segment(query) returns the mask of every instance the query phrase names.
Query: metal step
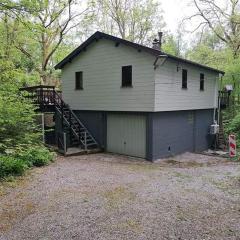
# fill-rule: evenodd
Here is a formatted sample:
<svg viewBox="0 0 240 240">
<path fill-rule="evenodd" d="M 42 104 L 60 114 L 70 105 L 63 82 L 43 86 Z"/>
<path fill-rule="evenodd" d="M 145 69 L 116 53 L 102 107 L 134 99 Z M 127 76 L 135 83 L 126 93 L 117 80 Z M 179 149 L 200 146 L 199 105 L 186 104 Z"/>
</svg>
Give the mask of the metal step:
<svg viewBox="0 0 240 240">
<path fill-rule="evenodd" d="M 99 144 L 95 143 L 91 143 L 86 145 L 89 147 L 90 146 L 95 146 L 93 145 L 97 146 Z"/>
</svg>

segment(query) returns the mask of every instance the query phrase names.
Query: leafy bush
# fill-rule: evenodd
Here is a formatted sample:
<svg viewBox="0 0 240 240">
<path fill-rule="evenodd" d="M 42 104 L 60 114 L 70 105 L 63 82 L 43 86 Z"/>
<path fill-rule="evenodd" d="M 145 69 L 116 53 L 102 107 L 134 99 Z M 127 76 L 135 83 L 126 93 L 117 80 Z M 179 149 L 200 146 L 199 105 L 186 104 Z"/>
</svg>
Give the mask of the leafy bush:
<svg viewBox="0 0 240 240">
<path fill-rule="evenodd" d="M 226 133 L 229 134 L 235 134 L 237 139 L 237 145 L 240 146 L 240 113 L 238 113 L 229 123 L 226 127 Z"/>
<path fill-rule="evenodd" d="M 26 68 L 22 69 L 15 65 L 15 61 L 11 61 L 10 59 L 3 57 L 6 55 L 0 50 L 0 126 L 0 178 L 4 178 L 13 175 L 21 175 L 28 167 L 37 166 L 42 166 L 48 164 L 53 158 L 53 154 L 44 147 L 41 142 L 41 132 L 36 121 L 36 106 L 31 101 L 31 99 L 25 97 L 25 93 L 19 91 L 19 88 L 24 86 L 27 83 L 36 82 L 37 80 L 36 76 L 32 74 L 26 73 Z"/>
<path fill-rule="evenodd" d="M 22 175 L 24 172 L 28 167 L 25 161 L 21 160 L 22 159 L 17 159 L 11 156 L 5 155 L 0 155 L 0 178 L 3 178 L 10 175 Z"/>
<path fill-rule="evenodd" d="M 39 147 L 32 147 L 21 153 L 13 155 L 0 155 L 0 179 L 8 176 L 17 175 L 22 175 L 27 168 L 34 166 L 38 167 L 46 165 L 53 161 L 54 157 L 55 154 L 49 151 L 49 150 L 42 146 L 37 146 Z"/>
<path fill-rule="evenodd" d="M 34 166 L 38 167 L 46 165 L 53 161 L 54 157 L 54 153 L 50 152 L 49 150 L 43 147 L 32 147 L 18 155 L 19 158 L 26 162 L 29 167 Z"/>
<path fill-rule="evenodd" d="M 18 88 L 22 86 L 21 73 L 18 69 L 15 69 L 12 63 L 5 60 L 6 61 L 0 60 L 0 154 L 14 154 L 30 147 L 37 144 L 41 142 L 40 134 L 41 134 L 35 120 L 36 115 L 35 110 L 36 106 L 34 106 L 30 100 L 24 97 L 24 93 L 20 92 Z"/>
</svg>

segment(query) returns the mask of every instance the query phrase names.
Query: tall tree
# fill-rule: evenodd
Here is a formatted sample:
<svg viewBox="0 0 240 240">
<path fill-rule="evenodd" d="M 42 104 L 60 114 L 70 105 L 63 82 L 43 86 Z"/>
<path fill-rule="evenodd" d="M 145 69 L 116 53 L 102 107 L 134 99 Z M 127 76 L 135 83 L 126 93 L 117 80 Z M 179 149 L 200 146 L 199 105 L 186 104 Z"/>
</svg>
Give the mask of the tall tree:
<svg viewBox="0 0 240 240">
<path fill-rule="evenodd" d="M 233 56 L 237 58 L 240 52 L 240 0 L 225 0 L 224 2 L 215 0 L 191 0 L 196 9 L 196 13 L 186 19 L 191 20 L 197 17 L 200 21 L 196 29 L 202 28 L 202 30 L 206 30 L 206 27 L 212 31 L 218 38 L 232 50 Z"/>
<path fill-rule="evenodd" d="M 184 57 L 185 51 L 186 46 L 183 38 L 184 32 L 183 26 L 180 24 L 179 24 L 177 32 L 174 34 L 169 33 L 165 33 L 165 35 L 163 38 L 163 44 L 162 49 L 167 53 L 180 57 Z"/>
<path fill-rule="evenodd" d="M 177 56 L 179 56 L 179 51 L 178 42 L 176 38 L 172 35 L 170 35 L 166 37 L 165 38 L 164 42 L 162 46 L 162 50 L 167 53 L 170 54 Z"/>
<path fill-rule="evenodd" d="M 40 75 L 42 84 L 47 84 L 49 80 L 49 70 L 53 66 L 52 57 L 61 44 L 68 33 L 80 23 L 82 17 L 86 10 L 80 7 L 78 0 L 41 0 L 37 1 L 25 0 L 17 2 L 13 1 L 4 1 L 0 5 L 11 17 L 18 20 L 22 27 L 17 29 L 21 32 L 21 36 L 24 36 L 24 31 L 28 31 L 28 35 L 23 38 L 18 38 L 18 41 L 15 41 L 15 47 L 34 62 L 39 62 L 39 64 L 36 68 Z M 32 51 L 31 46 L 35 44 L 37 53 Z"/>
<path fill-rule="evenodd" d="M 163 29 L 165 25 L 163 21 L 162 12 L 160 7 L 160 3 L 153 0 L 91 0 L 89 3 L 89 7 L 93 10 L 91 15 L 87 17 L 89 21 L 89 18 L 93 24 L 93 29 L 100 29 L 105 32 L 112 34 L 117 35 L 125 39 L 136 42 L 142 44 L 147 44 L 151 43 L 156 32 Z"/>
</svg>

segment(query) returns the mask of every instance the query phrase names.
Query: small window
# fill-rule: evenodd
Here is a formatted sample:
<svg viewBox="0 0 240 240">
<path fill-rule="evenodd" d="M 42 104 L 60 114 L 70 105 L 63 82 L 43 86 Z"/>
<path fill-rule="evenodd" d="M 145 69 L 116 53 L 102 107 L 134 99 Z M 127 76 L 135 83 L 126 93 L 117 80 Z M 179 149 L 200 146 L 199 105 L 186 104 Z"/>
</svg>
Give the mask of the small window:
<svg viewBox="0 0 240 240">
<path fill-rule="evenodd" d="M 187 89 L 187 73 L 188 73 L 186 69 L 182 69 L 182 89 Z"/>
<path fill-rule="evenodd" d="M 204 91 L 204 75 L 202 72 L 200 75 L 200 90 L 203 91 Z"/>
<path fill-rule="evenodd" d="M 122 69 L 122 87 L 132 87 L 132 66 L 123 66 Z"/>
<path fill-rule="evenodd" d="M 78 90 L 82 90 L 83 88 L 83 72 L 76 72 L 75 75 L 75 89 Z"/>
</svg>

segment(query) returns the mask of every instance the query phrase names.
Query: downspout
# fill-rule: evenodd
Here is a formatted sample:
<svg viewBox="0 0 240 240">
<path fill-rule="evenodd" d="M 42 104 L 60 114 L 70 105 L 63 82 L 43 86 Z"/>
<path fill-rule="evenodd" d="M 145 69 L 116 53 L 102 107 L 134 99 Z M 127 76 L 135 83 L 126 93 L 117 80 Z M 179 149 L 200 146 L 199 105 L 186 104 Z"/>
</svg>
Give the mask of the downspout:
<svg viewBox="0 0 240 240">
<path fill-rule="evenodd" d="M 218 126 L 220 122 L 220 118 L 221 104 L 221 100 L 219 96 L 218 99 L 218 117 L 217 122 Z"/>
<path fill-rule="evenodd" d="M 221 104 L 221 100 L 219 94 L 219 90 L 222 90 L 220 89 L 218 89 L 218 117 L 217 122 L 218 126 L 220 123 L 220 118 Z M 221 75 L 220 88 L 221 88 L 222 84 L 223 75 Z"/>
</svg>

